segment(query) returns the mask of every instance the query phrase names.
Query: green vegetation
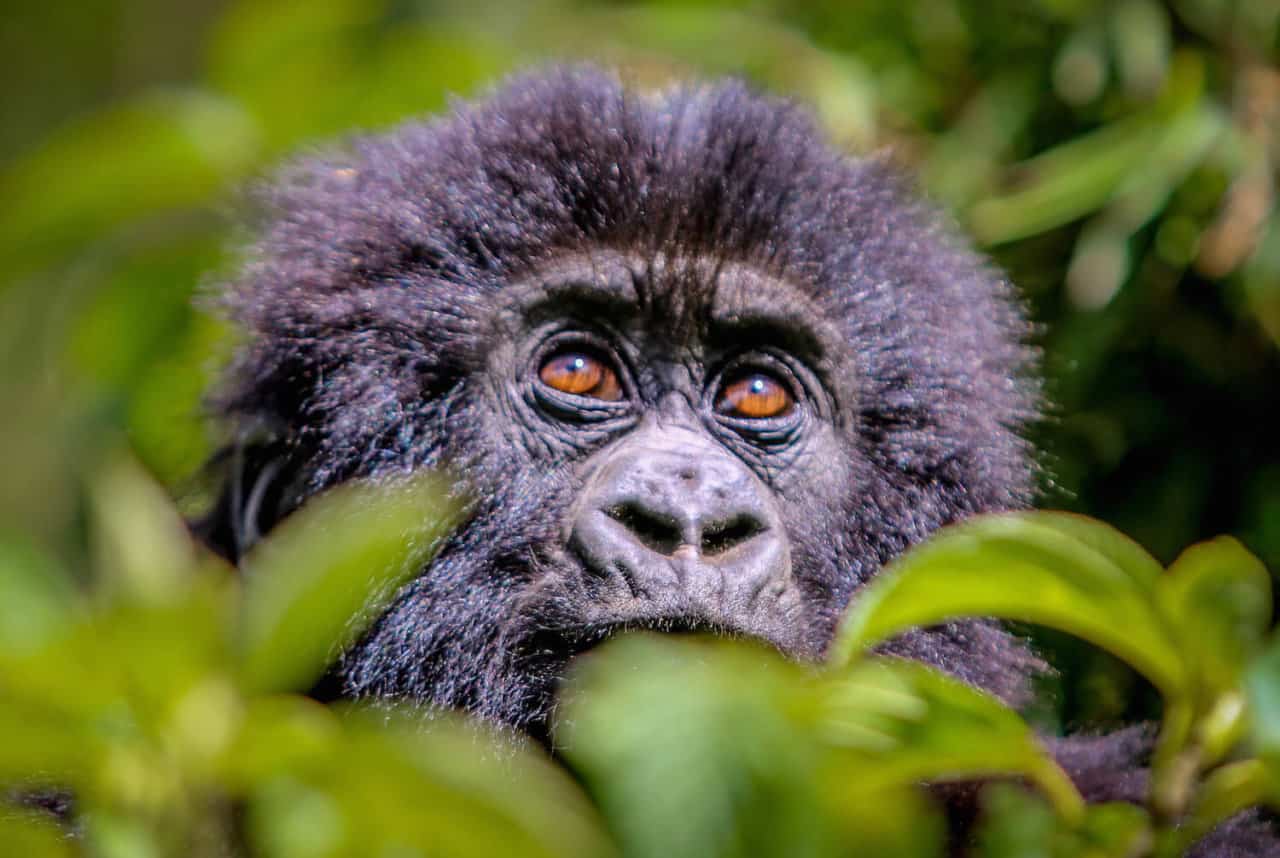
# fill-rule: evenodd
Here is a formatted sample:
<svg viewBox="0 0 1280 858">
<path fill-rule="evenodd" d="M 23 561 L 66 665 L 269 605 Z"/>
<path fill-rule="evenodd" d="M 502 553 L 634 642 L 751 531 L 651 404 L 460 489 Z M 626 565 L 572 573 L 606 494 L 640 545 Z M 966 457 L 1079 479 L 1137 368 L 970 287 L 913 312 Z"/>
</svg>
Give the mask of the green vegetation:
<svg viewBox="0 0 1280 858">
<path fill-rule="evenodd" d="M 452 514 L 435 479 L 342 489 L 308 506 L 253 551 L 240 575 L 190 544 L 162 492 L 132 465 L 118 462 L 105 473 L 91 530 L 99 550 L 92 581 L 83 591 L 30 557 L 6 557 L 0 575 L 0 778 L 13 800 L 0 817 L 0 842 L 22 845 L 22 855 L 165 856 L 532 855 L 735 856 L 939 855 L 945 828 L 919 784 L 987 778 L 976 853 L 985 856 L 1175 856 L 1224 819 L 1257 803 L 1280 804 L 1280 635 L 1268 641 L 1270 578 L 1258 560 L 1228 536 L 1191 547 L 1165 571 L 1144 550 L 1098 521 L 1056 512 L 982 517 L 944 531 L 878 577 L 848 615 L 826 665 L 802 667 L 742 641 L 627 636 L 579 659 L 557 717 L 555 741 L 583 781 L 580 787 L 537 749 L 439 714 L 396 708 L 325 707 L 293 692 L 313 685 L 334 652 L 432 550 Z M 873 647 L 910 626 L 975 614 L 1030 621 L 1076 634 L 1124 659 L 1161 690 L 1163 712 L 1147 805 L 1086 805 L 1025 720 L 993 698 L 921 664 L 873 654 Z M 79 838 L 69 841 L 49 816 L 22 801 L 61 793 L 72 795 Z"/>
</svg>

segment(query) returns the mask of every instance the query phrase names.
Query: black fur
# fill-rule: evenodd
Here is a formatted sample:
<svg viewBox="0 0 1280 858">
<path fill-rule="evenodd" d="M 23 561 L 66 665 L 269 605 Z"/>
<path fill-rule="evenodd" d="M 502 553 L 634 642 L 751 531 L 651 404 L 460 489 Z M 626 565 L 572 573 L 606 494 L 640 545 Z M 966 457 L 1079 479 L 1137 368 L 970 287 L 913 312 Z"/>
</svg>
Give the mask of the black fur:
<svg viewBox="0 0 1280 858">
<path fill-rule="evenodd" d="M 340 665 L 334 679 L 344 695 L 411 698 L 456 707 L 538 734 L 549 716 L 555 680 L 569 652 L 542 646 L 542 634 L 572 622 L 581 597 L 562 586 L 564 518 L 583 482 L 575 463 L 610 441 L 608 433 L 573 443 L 520 421 L 503 396 L 512 291 L 555 281 L 567 266 L 579 277 L 624 269 L 636 288 L 640 327 L 697 366 L 708 309 L 727 280 L 775 283 L 764 299 L 819 332 L 813 361 L 833 403 L 823 425 L 828 448 L 760 475 L 781 497 L 797 578 L 806 598 L 796 656 L 820 655 L 849 597 L 889 559 L 942 525 L 974 513 L 1024 507 L 1032 497 L 1035 466 L 1021 432 L 1039 410 L 1028 324 L 1009 284 L 907 195 L 883 164 L 846 158 L 823 143 L 806 112 L 731 82 L 639 95 L 602 72 L 577 68 L 516 79 L 479 104 L 459 104 L 451 116 L 353 142 L 344 151 L 295 163 L 263 194 L 269 217 L 242 275 L 225 293 L 226 308 L 251 336 L 216 401 L 239 439 L 224 459 L 237 476 L 208 525 L 209 539 L 232 557 L 308 497 L 344 480 L 448 465 L 474 501 L 468 521 Z M 1015 701 L 1039 663 L 1017 640 L 989 622 L 974 621 L 912 633 L 893 647 Z M 1112 779 L 1130 779 L 1131 740 L 1075 745 L 1063 759 L 1091 793 L 1107 795 Z M 639 397 L 656 408 L 660 379 L 638 378 Z"/>
</svg>

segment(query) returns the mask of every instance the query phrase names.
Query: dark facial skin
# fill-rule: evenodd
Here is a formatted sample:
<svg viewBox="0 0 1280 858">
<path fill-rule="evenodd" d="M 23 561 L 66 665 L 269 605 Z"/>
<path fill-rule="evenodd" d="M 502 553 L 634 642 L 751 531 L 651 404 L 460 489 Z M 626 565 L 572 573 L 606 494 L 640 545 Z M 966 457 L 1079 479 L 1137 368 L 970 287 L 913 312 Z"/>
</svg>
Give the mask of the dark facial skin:
<svg viewBox="0 0 1280 858">
<path fill-rule="evenodd" d="M 561 472 L 577 500 L 556 514 L 558 537 L 548 552 L 559 572 L 544 584 L 548 598 L 573 606 L 563 633 L 572 646 L 620 627 L 699 628 L 766 639 L 785 652 L 814 656 L 820 651 L 823 586 L 806 578 L 806 566 L 792 563 L 797 511 L 813 508 L 827 486 L 845 482 L 849 469 L 840 427 L 844 391 L 831 382 L 833 345 L 795 315 L 805 298 L 782 283 L 735 267 L 712 272 L 679 264 L 658 268 L 622 256 L 572 260 L 515 292 L 511 306 L 499 315 L 497 345 L 490 358 L 492 422 L 507 431 L 510 455 L 527 455 L 525 467 L 537 473 Z M 540 377 L 539 370 L 565 358 L 604 371 L 614 381 L 599 394 L 560 390 Z M 679 309 L 644 304 L 647 279 L 699 278 L 715 276 L 715 287 L 680 290 L 707 298 Z M 778 407 L 759 394 L 736 409 L 727 394 L 751 395 L 751 384 L 775 397 Z M 780 412 L 758 414 L 759 402 Z"/>
</svg>

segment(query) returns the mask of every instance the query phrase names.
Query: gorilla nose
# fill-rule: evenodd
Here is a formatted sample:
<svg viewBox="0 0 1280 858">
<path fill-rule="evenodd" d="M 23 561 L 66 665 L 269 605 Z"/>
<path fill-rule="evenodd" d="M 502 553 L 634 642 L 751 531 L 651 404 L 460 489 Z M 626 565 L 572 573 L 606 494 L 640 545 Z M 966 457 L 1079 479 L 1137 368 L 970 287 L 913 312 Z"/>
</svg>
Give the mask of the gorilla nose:
<svg viewBox="0 0 1280 858">
<path fill-rule="evenodd" d="M 619 595 L 669 606 L 681 603 L 698 606 L 709 615 L 719 615 L 730 609 L 751 609 L 764 593 L 778 594 L 790 584 L 790 551 L 780 517 L 766 487 L 745 464 L 695 433 L 667 429 L 644 433 L 610 450 L 587 485 L 571 523 L 570 544 L 592 574 L 623 588 Z"/>
<path fill-rule="evenodd" d="M 687 500 L 687 505 L 676 507 L 674 513 L 655 508 L 647 499 L 629 499 L 604 510 L 605 514 L 623 526 L 631 537 L 651 550 L 665 556 L 675 556 L 680 550 L 710 559 L 728 552 L 767 529 L 760 516 L 749 510 L 725 513 L 701 508 L 696 496 L 680 497 L 680 493 L 672 492 L 676 501 Z"/>
</svg>

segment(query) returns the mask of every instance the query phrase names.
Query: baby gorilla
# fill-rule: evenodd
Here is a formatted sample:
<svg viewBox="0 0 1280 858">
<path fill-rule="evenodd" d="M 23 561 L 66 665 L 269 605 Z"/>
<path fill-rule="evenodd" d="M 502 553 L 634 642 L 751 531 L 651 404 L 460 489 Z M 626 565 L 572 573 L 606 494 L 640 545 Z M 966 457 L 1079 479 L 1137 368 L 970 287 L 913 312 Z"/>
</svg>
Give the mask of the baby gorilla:
<svg viewBox="0 0 1280 858">
<path fill-rule="evenodd" d="M 823 143 L 804 111 L 730 83 L 635 94 L 604 73 L 582 68 L 517 79 L 482 103 L 459 106 L 451 117 L 356 141 L 343 153 L 294 165 L 266 195 L 270 218 L 241 278 L 225 293 L 228 310 L 251 334 L 218 402 L 241 439 L 226 459 L 234 468 L 207 534 L 232 557 L 310 496 L 347 479 L 446 467 L 471 500 L 465 522 L 335 669 L 329 692 L 358 697 L 405 698 L 464 709 L 545 739 L 557 682 L 570 658 L 620 629 L 701 630 L 758 638 L 799 659 L 820 658 L 849 599 L 885 562 L 941 526 L 975 513 L 1023 507 L 1030 500 L 1035 467 L 1020 432 L 1037 413 L 1038 393 L 1024 315 L 1006 281 L 901 192 L 890 172 L 875 162 L 850 160 Z M 892 647 L 1016 703 L 1039 662 L 997 625 L 978 619 L 912 632 Z M 1142 793 L 1141 735 L 1064 743 L 1058 754 L 1092 798 L 1135 798 Z M 1236 844 L 1259 850 L 1262 832 L 1240 828 Z"/>
</svg>

